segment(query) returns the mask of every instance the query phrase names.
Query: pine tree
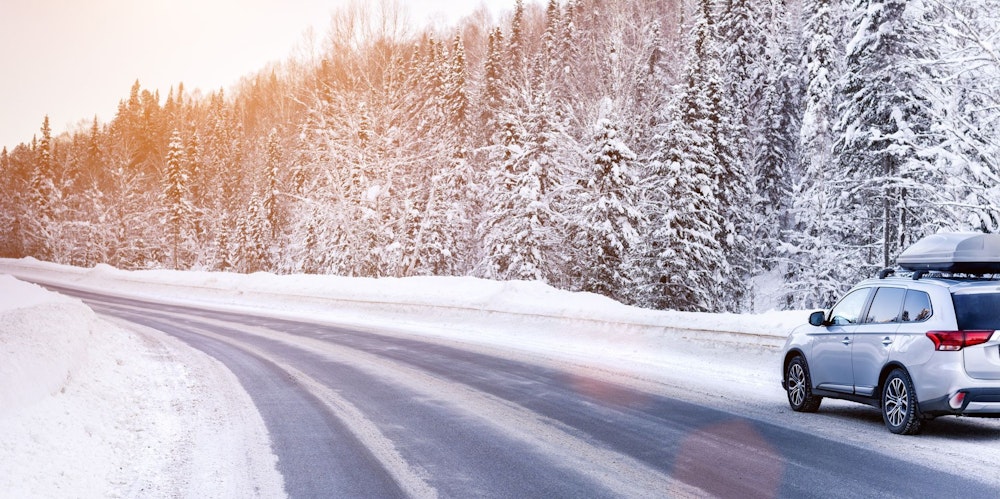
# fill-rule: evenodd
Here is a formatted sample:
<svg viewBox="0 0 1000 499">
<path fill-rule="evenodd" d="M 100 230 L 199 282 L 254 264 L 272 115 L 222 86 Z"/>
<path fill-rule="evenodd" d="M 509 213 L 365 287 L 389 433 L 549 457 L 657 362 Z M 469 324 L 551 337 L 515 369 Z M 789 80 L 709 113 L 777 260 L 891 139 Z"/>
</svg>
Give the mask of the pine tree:
<svg viewBox="0 0 1000 499">
<path fill-rule="evenodd" d="M 61 194 L 57 188 L 56 170 L 51 133 L 48 116 L 45 116 L 41 129 L 42 134 L 41 139 L 34 147 L 34 167 L 31 171 L 29 184 L 27 222 L 28 232 L 30 240 L 27 245 L 32 255 L 40 259 L 49 260 L 53 258 L 53 246 L 56 242 L 53 230 L 58 222 L 58 213 Z"/>
<path fill-rule="evenodd" d="M 844 100 L 840 107 L 839 134 L 835 146 L 841 177 L 833 185 L 844 193 L 837 201 L 842 218 L 861 222 L 843 226 L 842 240 L 855 249 L 856 259 L 864 263 L 855 267 L 868 275 L 876 268 L 890 265 L 895 255 L 913 239 L 924 235 L 934 214 L 926 202 L 915 202 L 911 195 L 933 192 L 926 160 L 919 156 L 932 124 L 928 105 L 919 88 L 920 75 L 915 71 L 912 60 L 919 57 L 927 40 L 921 32 L 922 19 L 920 9 L 909 9 L 906 0 L 855 0 L 851 27 L 855 35 L 847 46 L 845 76 L 842 85 Z"/>
<path fill-rule="evenodd" d="M 263 208 L 269 228 L 271 241 L 276 240 L 281 228 L 281 220 L 278 201 L 279 189 L 279 166 L 281 159 L 281 151 L 276 128 L 272 128 L 268 135 L 266 149 L 266 174 L 267 188 L 263 197 Z"/>
<path fill-rule="evenodd" d="M 651 171 L 654 181 L 655 198 L 660 207 L 655 210 L 657 218 L 652 223 L 655 228 L 649 236 L 652 252 L 650 266 L 654 282 L 649 301 L 653 307 L 693 311 L 722 311 L 732 296 L 722 292 L 733 273 L 723 251 L 722 241 L 726 239 L 722 206 L 718 197 L 723 169 L 716 142 L 719 116 L 717 70 L 710 3 L 703 0 L 692 34 L 690 53 L 686 62 L 685 80 L 680 98 L 670 110 L 656 149 L 651 158 Z"/>
<path fill-rule="evenodd" d="M 455 36 L 449 52 L 440 52 L 434 62 L 432 70 L 437 73 L 440 84 L 432 95 L 434 135 L 440 144 L 427 164 L 430 177 L 417 181 L 418 189 L 425 191 L 420 204 L 413 207 L 420 212 L 412 218 L 415 231 L 411 260 L 405 275 L 457 275 L 467 270 L 471 241 L 470 234 L 476 229 L 471 219 L 473 196 L 472 190 L 475 186 L 474 173 L 468 159 L 467 144 L 471 139 L 468 129 L 470 117 L 468 113 L 467 78 L 464 45 L 460 36 Z"/>
<path fill-rule="evenodd" d="M 753 269 L 755 274 L 773 269 L 779 261 L 779 249 L 784 247 L 791 198 L 792 180 L 798 173 L 801 157 L 799 146 L 802 98 L 800 39 L 793 32 L 788 14 L 779 10 L 779 2 L 770 2 L 772 9 L 770 26 L 765 32 L 762 88 L 756 121 L 756 131 L 752 134 L 753 154 L 750 160 L 753 168 L 752 175 L 756 183 L 749 254 L 754 255 Z"/>
<path fill-rule="evenodd" d="M 193 209 L 190 202 L 188 189 L 189 175 L 185 168 L 186 164 L 183 141 L 179 132 L 176 128 L 172 133 L 166 160 L 166 187 L 164 191 L 164 200 L 166 208 L 166 222 L 171 248 L 172 268 L 181 269 L 181 245 L 190 228 Z"/>
<path fill-rule="evenodd" d="M 564 28 L 559 0 L 549 0 L 546 9 L 546 22 L 542 40 L 547 71 L 551 74 L 559 74 L 559 70 L 563 59 L 563 46 L 561 40 Z"/>
<path fill-rule="evenodd" d="M 470 234 L 475 230 L 471 216 L 469 195 L 473 185 L 473 173 L 467 161 L 465 151 L 457 150 L 451 162 L 435 173 L 430 180 L 425 212 L 420 219 L 419 234 L 415 248 L 415 273 L 421 275 L 461 275 L 465 269 L 465 260 L 468 256 L 471 244 Z"/>
<path fill-rule="evenodd" d="M 839 77 L 842 51 L 835 42 L 840 18 L 837 0 L 807 0 L 804 4 L 804 45 L 803 64 L 805 72 L 802 125 L 799 140 L 802 153 L 802 173 L 793 188 L 791 209 L 792 227 L 788 234 L 789 264 L 786 279 L 789 306 L 799 308 L 819 308 L 832 306 L 835 300 L 845 292 L 846 283 L 853 282 L 854 274 L 844 274 L 842 262 L 853 262 L 852 257 L 844 251 L 844 246 L 835 228 L 840 224 L 833 217 L 837 192 L 831 183 L 837 175 L 833 154 L 836 84 Z"/>
<path fill-rule="evenodd" d="M 635 287 L 638 276 L 636 271 L 637 253 L 640 247 L 639 232 L 644 222 L 638 206 L 639 199 L 636 154 L 623 142 L 616 124 L 608 119 L 601 119 L 594 128 L 593 141 L 587 152 L 590 169 L 582 195 L 584 202 L 580 209 L 578 244 L 583 248 L 577 273 L 584 277 L 583 290 L 602 294 L 627 303 L 635 303 L 638 298 Z"/>
<path fill-rule="evenodd" d="M 525 11 L 524 7 L 523 0 L 516 0 L 511 22 L 510 34 L 507 45 L 506 60 L 507 75 L 510 82 L 519 82 L 523 77 L 523 73 L 526 68 L 526 35 L 524 31 L 524 15 Z"/>
<path fill-rule="evenodd" d="M 502 31 L 499 27 L 489 31 L 486 58 L 484 63 L 483 88 L 480 98 L 482 109 L 480 120 L 487 130 L 493 128 L 496 114 L 502 105 L 504 89 L 503 63 L 503 36 Z"/>
<path fill-rule="evenodd" d="M 762 112 L 761 106 L 766 78 L 764 59 L 764 31 L 761 20 L 762 16 L 755 6 L 757 2 L 746 0 L 728 0 L 717 23 L 713 22 L 710 2 L 701 2 L 701 16 L 708 25 L 707 38 L 703 45 L 702 54 L 704 71 L 700 76 L 710 88 L 712 107 L 708 111 L 711 141 L 718 163 L 715 173 L 723 225 L 718 237 L 720 246 L 727 260 L 728 274 L 720 275 L 724 296 L 730 298 L 724 309 L 735 311 L 746 310 L 750 277 L 759 271 L 749 236 L 754 232 L 752 212 L 744 207 L 753 205 L 757 197 L 755 176 L 757 169 L 753 137 L 761 130 Z"/>
<path fill-rule="evenodd" d="M 488 197 L 487 211 L 479 228 L 480 239 L 484 246 L 484 259 L 480 266 L 480 272 L 484 277 L 502 280 L 536 280 L 547 281 L 552 268 L 549 259 L 553 251 L 552 245 L 555 240 L 553 217 L 550 201 L 551 192 L 546 190 L 547 176 L 542 163 L 532 158 L 528 153 L 531 148 L 529 130 L 519 116 L 507 114 L 501 117 L 500 128 L 495 136 L 496 145 L 492 154 L 488 183 L 491 187 Z"/>
<path fill-rule="evenodd" d="M 268 243 L 268 232 L 266 214 L 261 196 L 255 193 L 251 196 L 246 209 L 238 216 L 237 225 L 237 236 L 234 267 L 238 271 L 245 273 L 252 273 L 269 269 L 271 265 L 270 249 Z"/>
<path fill-rule="evenodd" d="M 35 149 L 37 159 L 35 168 L 32 174 L 31 185 L 32 202 L 36 216 L 39 221 L 50 221 L 55 217 L 54 204 L 57 198 L 55 183 L 55 167 L 52 152 L 52 139 L 48 116 L 45 116 L 41 130 L 42 136 Z"/>
</svg>

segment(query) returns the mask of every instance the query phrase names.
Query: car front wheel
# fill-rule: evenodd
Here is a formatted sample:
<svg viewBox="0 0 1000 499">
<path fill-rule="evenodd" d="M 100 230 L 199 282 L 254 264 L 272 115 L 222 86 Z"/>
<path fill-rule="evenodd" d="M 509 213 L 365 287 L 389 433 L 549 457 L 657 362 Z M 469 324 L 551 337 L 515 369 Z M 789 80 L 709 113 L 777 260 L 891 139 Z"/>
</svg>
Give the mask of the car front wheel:
<svg viewBox="0 0 1000 499">
<path fill-rule="evenodd" d="M 919 414 L 915 392 L 912 381 L 906 371 L 899 369 L 894 369 L 889 375 L 883 386 L 881 403 L 883 419 L 888 429 L 894 434 L 909 435 L 917 434 L 921 430 L 923 422 Z"/>
<path fill-rule="evenodd" d="M 793 411 L 800 412 L 817 412 L 823 397 L 813 395 L 811 389 L 811 382 L 807 365 L 803 356 L 796 356 L 789 362 L 786 372 L 786 388 L 789 403 Z"/>
</svg>

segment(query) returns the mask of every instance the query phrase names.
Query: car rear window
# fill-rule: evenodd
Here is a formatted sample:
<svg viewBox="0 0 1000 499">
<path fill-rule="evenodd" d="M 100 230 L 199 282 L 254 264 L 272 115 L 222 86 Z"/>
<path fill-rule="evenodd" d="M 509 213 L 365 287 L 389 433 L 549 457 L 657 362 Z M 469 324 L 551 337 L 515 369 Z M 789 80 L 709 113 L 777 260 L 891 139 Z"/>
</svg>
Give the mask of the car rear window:
<svg viewBox="0 0 1000 499">
<path fill-rule="evenodd" d="M 962 330 L 1000 330 L 1000 293 L 975 293 L 973 294 L 957 294 L 953 295 L 958 328 Z"/>
</svg>

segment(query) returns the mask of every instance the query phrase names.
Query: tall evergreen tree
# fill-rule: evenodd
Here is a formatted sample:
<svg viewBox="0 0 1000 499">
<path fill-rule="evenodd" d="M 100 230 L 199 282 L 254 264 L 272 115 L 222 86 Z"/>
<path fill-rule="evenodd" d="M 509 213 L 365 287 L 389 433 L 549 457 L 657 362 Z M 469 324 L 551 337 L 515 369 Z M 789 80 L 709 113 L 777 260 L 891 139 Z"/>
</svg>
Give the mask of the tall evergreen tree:
<svg viewBox="0 0 1000 499">
<path fill-rule="evenodd" d="M 500 118 L 500 127 L 494 139 L 496 144 L 491 155 L 491 164 L 488 174 L 488 184 L 491 189 L 487 196 L 486 211 L 478 229 L 479 238 L 483 243 L 484 260 L 479 264 L 481 276 L 502 280 L 517 279 L 544 280 L 542 255 L 543 226 L 548 217 L 537 210 L 541 187 L 537 168 L 531 168 L 524 157 L 523 148 L 528 135 L 522 123 L 509 114 Z"/>
<path fill-rule="evenodd" d="M 583 203 L 579 210 L 580 222 L 576 237 L 578 246 L 583 250 L 579 259 L 577 273 L 584 278 L 582 289 L 608 296 L 627 303 L 635 303 L 639 298 L 637 293 L 639 237 L 644 215 L 639 208 L 639 198 L 636 155 L 623 141 L 616 124 L 605 117 L 594 126 L 593 141 L 587 151 L 589 171 L 582 193 Z"/>
<path fill-rule="evenodd" d="M 805 72 L 802 125 L 799 140 L 802 153 L 802 173 L 793 187 L 791 212 L 792 226 L 788 233 L 789 263 L 786 286 L 789 290 L 788 306 L 802 308 L 829 307 L 845 290 L 845 283 L 852 282 L 853 274 L 847 275 L 841 262 L 854 262 L 846 252 L 836 228 L 839 224 L 833 218 L 837 192 L 832 184 L 837 173 L 833 155 L 834 125 L 836 118 L 836 83 L 840 74 L 842 50 L 837 44 L 837 33 L 841 26 L 839 0 L 805 0 L 803 11 L 805 20 L 803 32 L 804 47 L 803 64 Z"/>
<path fill-rule="evenodd" d="M 501 28 L 497 27 L 489 32 L 486 57 L 484 65 L 484 72 L 482 88 L 480 99 L 482 110 L 480 120 L 486 130 L 492 129 L 496 119 L 496 113 L 502 105 L 504 92 L 503 53 L 503 36 Z"/>
<path fill-rule="evenodd" d="M 48 116 L 45 116 L 41 129 L 42 136 L 33 149 L 35 158 L 34 167 L 31 171 L 28 196 L 27 226 L 30 239 L 28 246 L 36 257 L 47 260 L 53 257 L 52 251 L 55 235 L 52 231 L 56 224 L 61 194 L 57 188 L 55 160 L 53 156 L 53 146 Z"/>
<path fill-rule="evenodd" d="M 719 183 L 723 171 L 716 142 L 719 118 L 718 87 L 718 60 L 715 55 L 711 2 L 703 0 L 692 33 L 681 96 L 666 118 L 666 126 L 660 136 L 659 144 L 651 159 L 652 173 L 656 182 L 656 196 L 662 206 L 654 211 L 659 219 L 653 221 L 655 228 L 651 235 L 653 277 L 656 284 L 649 303 L 655 307 L 694 311 L 720 311 L 726 309 L 729 296 L 723 293 L 723 287 L 733 275 L 722 245 L 727 230 L 719 195 Z"/>
<path fill-rule="evenodd" d="M 51 130 L 48 116 L 45 116 L 41 129 L 42 135 L 40 140 L 34 150 L 36 155 L 35 167 L 31 179 L 31 196 L 35 217 L 40 221 L 51 221 L 55 216 L 56 180 L 55 162 L 53 158 Z"/>
<path fill-rule="evenodd" d="M 263 197 L 263 208 L 269 229 L 270 240 L 275 241 L 281 229 L 281 219 L 278 200 L 279 193 L 279 184 L 281 153 L 277 130 L 272 128 L 268 136 L 266 146 L 265 161 L 267 188 Z"/>
<path fill-rule="evenodd" d="M 763 66 L 763 76 L 760 101 L 757 107 L 756 128 L 750 139 L 753 144 L 751 157 L 752 175 L 756 183 L 752 214 L 752 228 L 749 232 L 750 253 L 755 258 L 752 267 L 755 274 L 772 269 L 779 260 L 779 248 L 784 247 L 791 198 L 792 180 L 799 172 L 802 93 L 800 55 L 801 39 L 795 35 L 790 22 L 791 15 L 781 10 L 781 2 L 769 1 L 770 22 L 765 32 Z"/>
<path fill-rule="evenodd" d="M 855 0 L 851 25 L 854 35 L 847 46 L 845 75 L 842 85 L 844 100 L 840 107 L 839 134 L 835 146 L 840 173 L 834 184 L 842 193 L 837 203 L 843 219 L 858 222 L 843 226 L 842 240 L 855 249 L 856 260 L 864 263 L 855 267 L 864 274 L 870 274 L 876 267 L 889 266 L 900 249 L 927 232 L 934 215 L 933 205 L 919 199 L 933 194 L 933 181 L 927 176 L 932 171 L 921 156 L 932 122 L 928 104 L 919 88 L 920 77 L 912 63 L 924 51 L 927 40 L 921 30 L 923 12 L 904 0 Z"/>
<path fill-rule="evenodd" d="M 166 223 L 170 240 L 172 268 L 180 270 L 182 260 L 181 245 L 191 226 L 192 209 L 188 190 L 189 176 L 185 168 L 184 145 L 179 131 L 175 129 L 172 134 L 168 149 L 166 161 L 166 186 L 164 192 L 164 201 L 166 209 Z"/>
</svg>

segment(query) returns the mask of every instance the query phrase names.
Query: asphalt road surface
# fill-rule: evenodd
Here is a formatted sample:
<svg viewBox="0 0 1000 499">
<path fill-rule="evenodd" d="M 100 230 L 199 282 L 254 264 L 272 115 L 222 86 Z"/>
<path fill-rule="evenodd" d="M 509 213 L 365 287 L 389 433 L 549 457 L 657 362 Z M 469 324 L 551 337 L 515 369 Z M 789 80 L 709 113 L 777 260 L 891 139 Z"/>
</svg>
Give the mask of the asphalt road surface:
<svg viewBox="0 0 1000 499">
<path fill-rule="evenodd" d="M 100 314 L 163 331 L 218 359 L 233 371 L 252 398 L 265 422 L 290 497 L 575 497 L 999 497 L 1000 491 L 981 482 L 886 456 L 880 452 L 785 428 L 775 424 L 643 391 L 632 386 L 608 382 L 579 368 L 563 370 L 474 352 L 446 344 L 324 324 L 153 303 L 48 286 L 56 291 L 81 298 Z"/>
</svg>

